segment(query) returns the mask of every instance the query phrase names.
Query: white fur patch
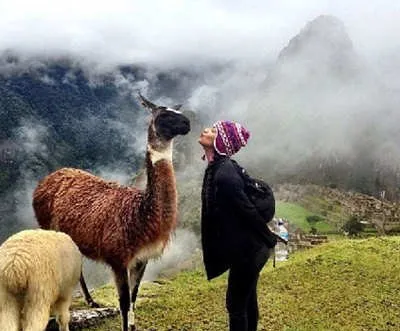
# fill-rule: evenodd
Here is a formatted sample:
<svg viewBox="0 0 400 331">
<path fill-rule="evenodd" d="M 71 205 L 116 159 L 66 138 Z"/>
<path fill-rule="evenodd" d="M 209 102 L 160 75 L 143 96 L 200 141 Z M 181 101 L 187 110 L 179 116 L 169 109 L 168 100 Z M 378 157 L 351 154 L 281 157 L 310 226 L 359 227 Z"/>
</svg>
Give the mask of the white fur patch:
<svg viewBox="0 0 400 331">
<path fill-rule="evenodd" d="M 160 241 L 159 242 L 153 243 L 149 245 L 142 248 L 137 254 L 135 258 L 137 260 L 146 260 L 160 256 L 163 253 L 164 243 Z"/>
<path fill-rule="evenodd" d="M 134 311 L 130 310 L 128 313 L 128 325 L 131 326 L 135 325 L 135 315 Z"/>
<path fill-rule="evenodd" d="M 150 145 L 148 145 L 148 150 L 150 154 L 150 158 L 153 165 L 157 162 L 161 160 L 166 160 L 172 162 L 172 141 L 165 150 L 161 152 L 152 149 Z"/>
</svg>

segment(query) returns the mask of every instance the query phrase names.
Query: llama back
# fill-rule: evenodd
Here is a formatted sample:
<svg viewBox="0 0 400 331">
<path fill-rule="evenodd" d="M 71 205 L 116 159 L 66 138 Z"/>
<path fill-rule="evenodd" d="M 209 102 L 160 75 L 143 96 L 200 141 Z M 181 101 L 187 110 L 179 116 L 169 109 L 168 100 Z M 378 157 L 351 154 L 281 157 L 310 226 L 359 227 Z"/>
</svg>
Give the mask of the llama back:
<svg viewBox="0 0 400 331">
<path fill-rule="evenodd" d="M 76 192 L 88 182 L 98 183 L 97 178 L 94 176 L 82 170 L 69 168 L 63 168 L 56 171 L 45 177 L 38 185 L 34 191 L 33 196 L 33 207 L 38 222 L 41 228 L 46 229 L 55 229 L 56 227 L 52 221 L 52 211 L 55 204 L 57 205 L 67 203 L 68 201 L 73 202 L 73 197 L 74 191 Z"/>
<path fill-rule="evenodd" d="M 2 330 L 15 331 L 22 329 L 36 330 L 43 329 L 47 323 L 52 305 L 60 300 L 70 300 L 74 288 L 79 280 L 82 263 L 82 258 L 78 248 L 69 236 L 57 232 L 37 229 L 21 231 L 7 239 L 0 247 L 0 324 Z M 69 322 L 66 319 L 68 306 L 63 307 L 64 324 Z"/>
<path fill-rule="evenodd" d="M 27 291 L 29 286 L 36 284 L 33 280 L 38 280 L 42 283 L 50 279 L 60 283 L 67 279 L 76 277 L 76 273 L 80 274 L 81 262 L 80 251 L 71 238 L 65 234 L 52 231 L 38 230 L 25 230 L 13 235 L 4 242 L 0 247 L 0 282 L 11 294 L 18 294 Z M 70 261 L 71 265 L 66 268 L 65 261 Z M 52 286 L 50 282 L 47 286 Z M 48 273 L 43 271 L 48 270 Z"/>
<path fill-rule="evenodd" d="M 64 232 L 71 236 L 84 255 L 96 260 L 107 258 L 111 260 L 117 258 L 120 250 L 128 246 L 124 240 L 130 239 L 128 234 L 134 226 L 130 220 L 138 218 L 139 206 L 143 199 L 143 193 L 135 188 L 121 186 L 116 183 L 108 182 L 83 170 L 68 168 L 63 168 L 49 175 L 42 180 L 34 191 L 33 200 L 33 207 L 39 224 L 42 228 L 56 230 Z M 140 229 L 135 228 L 136 233 L 141 233 Z"/>
<path fill-rule="evenodd" d="M 27 290 L 29 278 L 29 268 L 35 265 L 35 260 L 29 252 L 30 246 L 23 246 L 22 247 L 19 236 L 10 237 L 6 242 L 4 242 L 0 248 L 0 282 L 4 290 L 9 292 L 12 294 L 16 294 Z"/>
</svg>

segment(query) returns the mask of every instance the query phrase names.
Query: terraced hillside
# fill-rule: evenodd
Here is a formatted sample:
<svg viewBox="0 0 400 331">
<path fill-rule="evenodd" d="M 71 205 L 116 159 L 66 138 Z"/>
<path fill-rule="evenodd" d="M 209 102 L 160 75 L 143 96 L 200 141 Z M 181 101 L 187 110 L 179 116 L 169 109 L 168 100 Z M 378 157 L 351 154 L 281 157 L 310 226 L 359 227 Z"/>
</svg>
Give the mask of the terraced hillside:
<svg viewBox="0 0 400 331">
<path fill-rule="evenodd" d="M 356 192 L 343 191 L 338 189 L 314 185 L 297 185 L 287 184 L 274 186 L 274 190 L 278 201 L 282 202 L 298 204 L 310 212 L 320 215 L 335 228 L 339 230 L 345 221 L 352 216 L 375 227 L 378 232 L 382 234 L 390 232 L 400 232 L 400 204 L 383 199 L 385 198 L 378 199 L 371 196 Z"/>
</svg>

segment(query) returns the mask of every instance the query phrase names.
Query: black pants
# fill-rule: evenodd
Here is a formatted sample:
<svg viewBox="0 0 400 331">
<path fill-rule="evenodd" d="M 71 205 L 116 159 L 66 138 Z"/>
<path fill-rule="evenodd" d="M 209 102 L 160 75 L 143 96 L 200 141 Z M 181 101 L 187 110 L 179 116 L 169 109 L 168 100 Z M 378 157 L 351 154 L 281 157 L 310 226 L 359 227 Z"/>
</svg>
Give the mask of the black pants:
<svg viewBox="0 0 400 331">
<path fill-rule="evenodd" d="M 239 261 L 232 265 L 229 272 L 228 283 L 226 298 L 226 305 L 229 316 L 229 331 L 256 331 L 259 317 L 257 294 L 257 284 L 260 272 L 267 261 L 269 256 L 269 249 L 265 248 L 250 259 L 243 261 Z"/>
</svg>

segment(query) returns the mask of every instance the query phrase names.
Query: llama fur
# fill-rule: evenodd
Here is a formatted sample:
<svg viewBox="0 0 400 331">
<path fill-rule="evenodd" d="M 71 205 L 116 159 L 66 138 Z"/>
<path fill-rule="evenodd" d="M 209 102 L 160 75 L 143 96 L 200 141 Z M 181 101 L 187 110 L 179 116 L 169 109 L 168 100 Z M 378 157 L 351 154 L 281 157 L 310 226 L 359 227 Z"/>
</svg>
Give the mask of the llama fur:
<svg viewBox="0 0 400 331">
<path fill-rule="evenodd" d="M 69 308 L 71 303 L 73 291 L 79 281 L 82 264 L 82 256 L 77 246 L 67 234 L 48 230 L 34 229 L 36 230 L 25 230 L 11 236 L 0 246 L 0 322 L 1 330 L 14 331 L 43 331 L 46 327 L 51 313 L 55 314 L 61 331 L 69 331 L 68 325 L 70 317 Z"/>
<path fill-rule="evenodd" d="M 149 201 L 144 199 L 145 191 L 132 187 L 121 186 L 115 183 L 106 181 L 83 170 L 68 168 L 63 168 L 53 173 L 40 182 L 34 193 L 34 208 L 41 227 L 45 229 L 49 228 L 67 233 L 71 236 L 84 255 L 94 260 L 105 262 L 114 269 L 128 268 L 134 260 L 156 257 L 161 254 L 169 239 L 171 231 L 176 227 L 176 200 L 169 203 L 175 207 L 164 209 L 158 201 L 151 203 L 144 203 Z M 175 178 L 169 184 L 154 178 L 154 185 L 159 186 L 155 188 L 165 196 L 176 197 L 176 191 Z M 164 168 L 156 177 L 169 178 L 174 177 L 171 173 L 172 169 L 171 164 L 160 159 L 158 166 Z M 139 215 L 145 212 L 153 221 L 149 222 Z M 155 214 L 161 214 L 157 217 L 152 217 L 148 209 L 152 209 Z"/>
</svg>

